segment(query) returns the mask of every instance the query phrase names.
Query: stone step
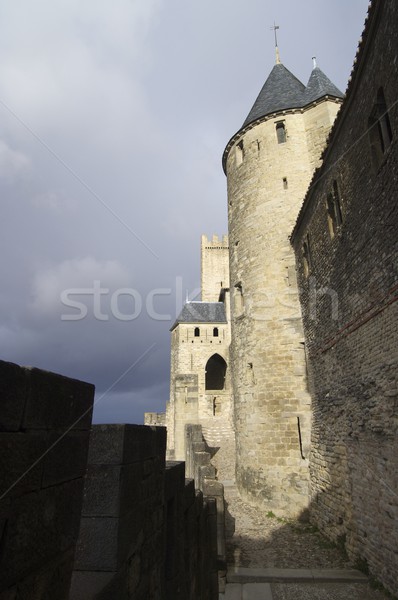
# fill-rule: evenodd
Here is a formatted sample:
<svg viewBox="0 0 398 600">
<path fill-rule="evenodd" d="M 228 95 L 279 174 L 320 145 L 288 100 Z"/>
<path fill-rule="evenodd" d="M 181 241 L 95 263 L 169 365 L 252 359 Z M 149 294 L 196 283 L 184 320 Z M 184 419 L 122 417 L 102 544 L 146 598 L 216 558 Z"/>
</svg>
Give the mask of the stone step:
<svg viewBox="0 0 398 600">
<path fill-rule="evenodd" d="M 273 600 L 271 588 L 269 584 L 265 583 L 250 583 L 246 584 L 227 584 L 225 594 L 219 594 L 219 600 Z"/>
<path fill-rule="evenodd" d="M 227 576 L 227 583 L 237 583 L 241 584 L 248 583 L 292 582 L 313 583 L 317 582 L 330 583 L 367 583 L 368 577 L 358 570 L 350 569 L 289 569 L 267 568 L 258 568 L 228 567 Z"/>
</svg>

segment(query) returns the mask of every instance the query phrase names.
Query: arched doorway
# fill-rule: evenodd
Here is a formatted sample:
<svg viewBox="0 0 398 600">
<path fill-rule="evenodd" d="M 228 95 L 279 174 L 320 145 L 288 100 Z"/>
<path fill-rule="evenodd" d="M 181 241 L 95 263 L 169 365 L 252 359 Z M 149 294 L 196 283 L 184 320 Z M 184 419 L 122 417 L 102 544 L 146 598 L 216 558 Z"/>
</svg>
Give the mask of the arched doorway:
<svg viewBox="0 0 398 600">
<path fill-rule="evenodd" d="M 223 390 L 225 386 L 225 378 L 226 374 L 227 364 L 223 358 L 219 354 L 215 354 L 211 356 L 207 362 L 205 369 L 206 378 L 205 379 L 205 390 Z"/>
</svg>

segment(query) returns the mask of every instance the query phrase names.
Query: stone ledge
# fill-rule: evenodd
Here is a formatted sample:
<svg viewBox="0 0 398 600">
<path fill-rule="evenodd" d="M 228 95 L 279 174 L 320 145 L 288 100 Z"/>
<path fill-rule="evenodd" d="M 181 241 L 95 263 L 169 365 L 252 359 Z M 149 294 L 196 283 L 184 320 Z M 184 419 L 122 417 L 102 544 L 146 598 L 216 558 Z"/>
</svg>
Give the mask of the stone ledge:
<svg viewBox="0 0 398 600">
<path fill-rule="evenodd" d="M 257 568 L 229 567 L 227 574 L 227 583 L 234 583 L 267 582 L 338 582 L 363 583 L 368 580 L 367 576 L 357 570 L 335 569 L 289 569 L 267 568 Z"/>
</svg>

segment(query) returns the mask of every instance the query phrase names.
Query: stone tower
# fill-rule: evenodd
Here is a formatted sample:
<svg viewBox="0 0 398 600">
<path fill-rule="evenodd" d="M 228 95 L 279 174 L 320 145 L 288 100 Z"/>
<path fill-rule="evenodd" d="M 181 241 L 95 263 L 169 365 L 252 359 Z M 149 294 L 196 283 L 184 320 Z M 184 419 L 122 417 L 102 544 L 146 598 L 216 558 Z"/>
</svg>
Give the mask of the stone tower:
<svg viewBox="0 0 398 600">
<path fill-rule="evenodd" d="M 229 273 L 228 264 L 229 252 L 227 235 L 220 239 L 215 235 L 210 241 L 206 236 L 202 236 L 201 245 L 201 265 L 202 301 L 194 301 L 186 302 L 171 330 L 171 363 L 170 396 L 166 411 L 167 438 L 168 458 L 185 461 L 185 424 L 202 424 L 205 439 L 209 446 L 213 446 L 216 432 L 224 431 L 229 437 L 233 437 L 232 420 L 231 379 L 229 364 L 230 331 L 229 288 Z"/>
<path fill-rule="evenodd" d="M 206 235 L 202 235 L 201 242 L 201 295 L 202 301 L 209 302 L 218 302 L 220 298 L 220 294 L 223 289 L 229 289 L 229 249 L 228 236 L 224 236 L 221 240 L 217 236 L 213 236 L 212 240 L 208 240 Z"/>
<path fill-rule="evenodd" d="M 223 158 L 224 170 L 227 176 L 230 256 L 231 312 L 232 337 L 230 356 L 233 389 L 237 454 L 236 478 L 240 494 L 247 500 L 288 515 L 299 514 L 308 505 L 308 457 L 310 446 L 310 397 L 307 390 L 305 352 L 296 281 L 295 261 L 288 239 L 342 99 L 342 94 L 318 67 L 314 67 L 307 86 L 303 85 L 278 59 L 242 127 L 227 144 Z"/>
</svg>

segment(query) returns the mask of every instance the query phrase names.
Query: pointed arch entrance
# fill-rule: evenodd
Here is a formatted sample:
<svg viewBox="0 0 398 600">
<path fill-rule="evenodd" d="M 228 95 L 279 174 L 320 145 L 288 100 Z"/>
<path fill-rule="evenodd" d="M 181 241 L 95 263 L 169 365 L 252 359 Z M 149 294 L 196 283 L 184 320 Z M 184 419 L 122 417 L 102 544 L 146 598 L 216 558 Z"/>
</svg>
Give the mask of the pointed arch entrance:
<svg viewBox="0 0 398 600">
<path fill-rule="evenodd" d="M 205 371 L 205 390 L 223 390 L 225 387 L 225 381 L 227 366 L 226 362 L 220 355 L 216 353 L 210 357 L 206 364 Z"/>
</svg>

